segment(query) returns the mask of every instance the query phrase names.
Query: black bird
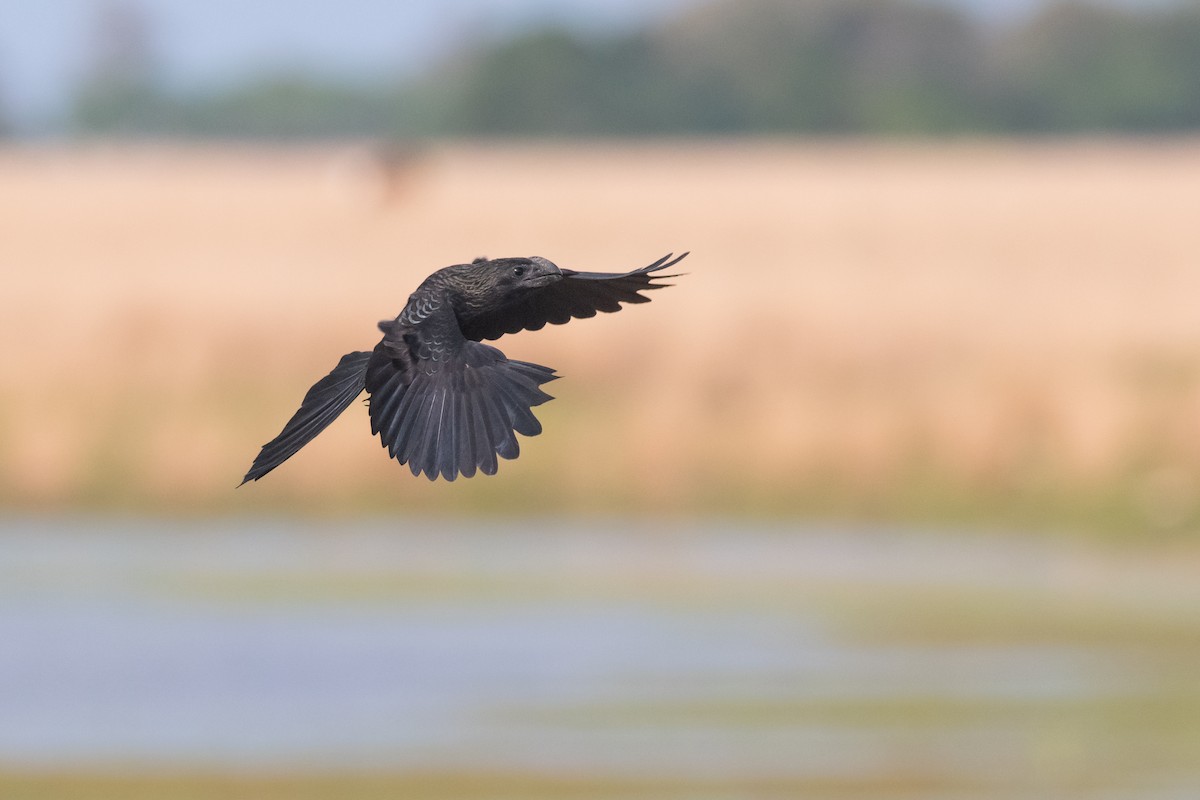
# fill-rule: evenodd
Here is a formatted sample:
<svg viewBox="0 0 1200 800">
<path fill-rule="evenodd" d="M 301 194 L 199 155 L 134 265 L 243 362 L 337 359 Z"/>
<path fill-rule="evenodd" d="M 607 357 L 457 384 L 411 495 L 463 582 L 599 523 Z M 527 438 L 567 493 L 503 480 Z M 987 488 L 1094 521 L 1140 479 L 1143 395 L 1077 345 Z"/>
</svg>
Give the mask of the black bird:
<svg viewBox="0 0 1200 800">
<path fill-rule="evenodd" d="M 499 458 L 514 459 L 520 453 L 515 433 L 534 437 L 542 428 L 530 409 L 552 399 L 540 386 L 558 377 L 551 368 L 506 358 L 497 348 L 481 343 L 504 335 L 620 310 L 621 304 L 650 302 L 640 292 L 669 285 L 652 281 L 677 276 L 656 274 L 682 261 L 686 253 L 672 259 L 672 253 L 641 269 L 625 273 L 579 272 L 560 268 L 542 257 L 481 259 L 440 269 L 424 280 L 396 319 L 378 323 L 384 337 L 372 351 L 356 351 L 343 356 L 333 371 L 310 388 L 297 411 L 276 438 L 264 445 L 241 483 L 257 480 L 285 461 L 328 426 L 365 388 L 372 432 L 379 435 L 390 456 L 408 464 L 414 476 L 423 473 L 431 480 L 496 473 Z"/>
</svg>

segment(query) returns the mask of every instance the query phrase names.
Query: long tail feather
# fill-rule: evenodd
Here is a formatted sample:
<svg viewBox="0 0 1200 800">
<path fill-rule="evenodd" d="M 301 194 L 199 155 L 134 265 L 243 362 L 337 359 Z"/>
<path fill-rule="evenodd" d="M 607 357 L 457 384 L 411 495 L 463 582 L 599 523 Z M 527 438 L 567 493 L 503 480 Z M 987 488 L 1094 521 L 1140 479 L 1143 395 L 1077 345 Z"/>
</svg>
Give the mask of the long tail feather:
<svg viewBox="0 0 1200 800">
<path fill-rule="evenodd" d="M 469 478 L 478 472 L 495 474 L 498 457 L 512 459 L 520 452 L 516 434 L 531 436 L 539 434 L 542 427 L 530 409 L 551 399 L 540 387 L 555 378 L 553 370 L 538 365 L 506 359 L 499 350 L 471 341 L 459 357 L 444 363 L 435 371 L 415 370 L 403 373 L 405 380 L 388 375 L 372 381 L 370 404 L 372 426 L 391 456 L 408 465 L 414 476 L 423 473 L 430 479 L 454 480 L 459 474 Z"/>
</svg>

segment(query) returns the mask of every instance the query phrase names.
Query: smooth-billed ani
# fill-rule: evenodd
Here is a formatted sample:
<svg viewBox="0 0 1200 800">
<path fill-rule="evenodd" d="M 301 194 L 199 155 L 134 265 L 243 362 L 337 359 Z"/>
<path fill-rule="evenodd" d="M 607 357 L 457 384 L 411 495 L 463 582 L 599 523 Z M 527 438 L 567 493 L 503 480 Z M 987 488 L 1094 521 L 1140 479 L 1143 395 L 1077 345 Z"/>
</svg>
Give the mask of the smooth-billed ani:
<svg viewBox="0 0 1200 800">
<path fill-rule="evenodd" d="M 649 302 L 640 292 L 669 285 L 653 281 L 676 276 L 658 274 L 686 257 L 686 253 L 674 258 L 670 254 L 641 269 L 625 273 L 592 273 L 562 269 L 542 257 L 485 259 L 444 268 L 430 275 L 413 293 L 397 319 L 378 323 L 384 337 L 372 351 L 356 351 L 343 356 L 333 371 L 310 388 L 299 409 L 276 438 L 264 445 L 241 483 L 257 480 L 285 461 L 328 426 L 363 390 L 367 391 L 372 432 L 379 435 L 390 456 L 431 479 L 496 473 L 499 458 L 514 459 L 520 453 L 515 433 L 534 437 L 542 429 L 531 408 L 553 399 L 539 387 L 557 377 L 551 368 L 506 358 L 499 349 L 480 342 L 504 335 L 620 310 L 621 304 Z"/>
</svg>

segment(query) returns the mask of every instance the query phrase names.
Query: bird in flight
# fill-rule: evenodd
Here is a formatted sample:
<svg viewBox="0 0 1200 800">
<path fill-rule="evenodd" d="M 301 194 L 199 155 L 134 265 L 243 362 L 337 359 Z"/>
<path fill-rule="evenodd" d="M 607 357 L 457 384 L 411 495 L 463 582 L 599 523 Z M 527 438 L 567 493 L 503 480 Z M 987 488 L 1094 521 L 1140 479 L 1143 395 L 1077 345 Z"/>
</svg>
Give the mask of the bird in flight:
<svg viewBox="0 0 1200 800">
<path fill-rule="evenodd" d="M 409 467 L 414 476 L 423 473 L 431 480 L 496 473 L 499 458 L 514 459 L 520 453 L 515 433 L 534 437 L 542 429 L 531 408 L 553 399 L 539 387 L 558 377 L 551 368 L 507 358 L 499 349 L 481 342 L 505 335 L 620 310 L 622 303 L 646 303 L 651 299 L 640 293 L 670 285 L 653 281 L 678 276 L 659 274 L 682 260 L 688 253 L 675 257 L 671 253 L 638 270 L 622 273 L 579 272 L 560 268 L 543 257 L 483 259 L 439 269 L 423 281 L 396 318 L 378 323 L 384 336 L 373 350 L 345 354 L 331 372 L 310 388 L 300 406 L 278 436 L 263 446 L 241 483 L 259 479 L 291 457 L 329 425 L 365 389 L 372 432 L 378 435 L 390 456 Z"/>
</svg>

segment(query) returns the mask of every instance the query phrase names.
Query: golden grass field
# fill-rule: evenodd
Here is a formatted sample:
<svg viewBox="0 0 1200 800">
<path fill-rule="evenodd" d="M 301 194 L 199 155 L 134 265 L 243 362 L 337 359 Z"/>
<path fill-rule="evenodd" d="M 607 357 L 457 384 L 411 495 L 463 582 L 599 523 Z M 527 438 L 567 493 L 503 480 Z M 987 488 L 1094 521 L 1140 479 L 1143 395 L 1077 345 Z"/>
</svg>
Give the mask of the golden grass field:
<svg viewBox="0 0 1200 800">
<path fill-rule="evenodd" d="M 5 276 L 0 301 L 0 500 L 6 508 L 251 512 L 284 508 L 323 512 L 392 509 L 622 513 L 823 514 L 866 519 L 959 520 L 1133 530 L 1185 530 L 1197 522 L 1200 423 L 1200 235 L 1195 224 L 1200 142 L 1073 141 L 1047 143 L 965 142 L 932 144 L 739 142 L 624 144 L 434 144 L 386 172 L 368 147 L 15 147 L 0 151 L 0 258 Z M 623 271 L 683 249 L 692 251 L 676 286 L 621 314 L 500 340 L 507 355 L 557 367 L 556 401 L 539 409 L 546 430 L 492 478 L 432 484 L 387 459 L 356 406 L 290 462 L 259 483 L 233 491 L 260 444 L 275 435 L 308 387 L 349 350 L 369 348 L 377 339 L 376 321 L 397 314 L 410 291 L 433 269 L 480 255 L 540 255 L 577 270 Z"/>
</svg>

